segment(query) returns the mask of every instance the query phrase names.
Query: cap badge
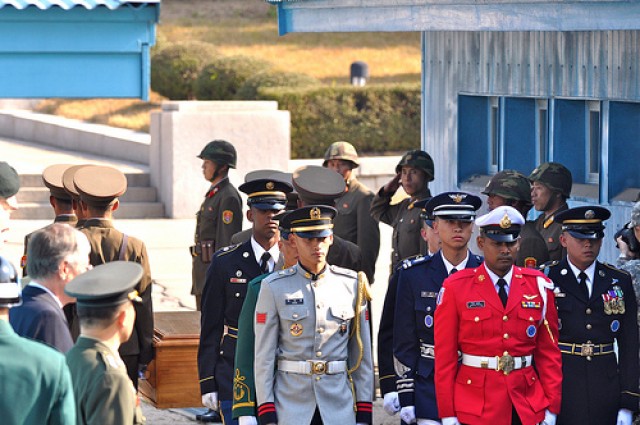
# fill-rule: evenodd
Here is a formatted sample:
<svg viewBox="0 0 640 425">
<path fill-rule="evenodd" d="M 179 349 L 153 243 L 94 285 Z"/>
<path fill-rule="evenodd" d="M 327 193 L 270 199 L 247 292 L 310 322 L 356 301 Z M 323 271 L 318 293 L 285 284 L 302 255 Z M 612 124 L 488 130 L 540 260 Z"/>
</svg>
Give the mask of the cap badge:
<svg viewBox="0 0 640 425">
<path fill-rule="evenodd" d="M 269 190 L 273 190 L 274 188 L 274 183 L 272 182 L 267 182 L 266 185 L 266 189 Z"/>
<path fill-rule="evenodd" d="M 595 218 L 595 212 L 592 210 L 587 210 L 585 213 L 585 219 L 591 219 Z"/>
<path fill-rule="evenodd" d="M 457 193 L 455 194 L 450 194 L 449 196 L 452 200 L 452 201 L 456 203 L 460 203 L 468 196 L 465 194 Z"/>
<path fill-rule="evenodd" d="M 505 211 L 505 214 L 502 219 L 501 219 L 499 224 L 501 228 L 506 229 L 510 227 L 511 227 L 512 223 L 507 213 Z"/>
<path fill-rule="evenodd" d="M 322 219 L 321 218 L 321 212 L 319 208 L 315 207 L 310 210 L 310 218 L 316 220 Z"/>
</svg>

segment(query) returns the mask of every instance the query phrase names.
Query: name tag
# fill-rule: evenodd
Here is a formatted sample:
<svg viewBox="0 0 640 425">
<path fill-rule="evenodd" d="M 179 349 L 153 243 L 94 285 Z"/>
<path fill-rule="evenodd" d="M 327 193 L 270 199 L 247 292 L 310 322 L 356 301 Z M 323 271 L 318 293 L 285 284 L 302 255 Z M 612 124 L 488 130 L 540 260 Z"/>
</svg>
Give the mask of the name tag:
<svg viewBox="0 0 640 425">
<path fill-rule="evenodd" d="M 566 297 L 566 293 L 560 292 L 555 292 L 554 294 L 556 298 L 562 298 Z"/>
<path fill-rule="evenodd" d="M 285 305 L 303 305 L 304 303 L 304 299 L 302 298 L 291 298 L 285 300 Z"/>
<path fill-rule="evenodd" d="M 421 291 L 421 298 L 436 298 L 438 294 L 437 292 L 423 291 Z"/>
<path fill-rule="evenodd" d="M 467 302 L 467 305 L 466 303 L 468 309 L 480 308 L 484 308 L 485 306 L 485 302 L 483 301 L 470 301 L 472 302 Z"/>
<path fill-rule="evenodd" d="M 230 278 L 230 283 L 247 283 L 247 279 L 241 278 Z"/>
</svg>

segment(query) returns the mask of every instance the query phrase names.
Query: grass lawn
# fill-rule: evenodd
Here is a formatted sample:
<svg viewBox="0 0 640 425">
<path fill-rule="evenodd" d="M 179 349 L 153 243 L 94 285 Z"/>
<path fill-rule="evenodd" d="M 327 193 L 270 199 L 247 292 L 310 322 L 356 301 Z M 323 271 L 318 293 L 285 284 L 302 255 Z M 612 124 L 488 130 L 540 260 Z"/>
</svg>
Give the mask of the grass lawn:
<svg viewBox="0 0 640 425">
<path fill-rule="evenodd" d="M 360 60 L 369 64 L 370 84 L 397 82 L 418 82 L 420 77 L 420 46 L 419 33 L 301 33 L 278 36 L 275 12 L 275 6 L 271 6 L 260 0 L 162 0 L 160 22 L 157 28 L 157 47 L 169 42 L 195 40 L 210 43 L 223 55 L 246 55 L 273 62 L 276 67 L 283 70 L 308 74 L 321 80 L 326 84 L 348 84 L 350 63 Z M 39 107 L 40 111 L 82 120 L 142 131 L 149 131 L 149 112 L 159 108 L 163 98 L 153 93 L 150 102 L 116 99 L 64 100 L 52 99 L 44 101 Z"/>
</svg>

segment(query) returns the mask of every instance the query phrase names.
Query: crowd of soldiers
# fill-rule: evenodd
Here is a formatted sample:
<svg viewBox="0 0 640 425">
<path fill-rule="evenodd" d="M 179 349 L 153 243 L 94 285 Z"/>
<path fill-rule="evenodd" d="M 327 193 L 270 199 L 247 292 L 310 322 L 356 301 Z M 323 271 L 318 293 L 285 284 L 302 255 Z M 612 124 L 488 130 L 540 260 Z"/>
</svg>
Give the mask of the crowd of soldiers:
<svg viewBox="0 0 640 425">
<path fill-rule="evenodd" d="M 211 183 L 197 214 L 191 285 L 202 320 L 197 364 L 202 402 L 209 410 L 197 419 L 243 425 L 296 424 L 372 424 L 375 393 L 369 284 L 373 282 L 380 243 L 379 221 L 393 227 L 391 267 L 377 339 L 379 384 L 385 411 L 404 424 L 547 424 L 631 425 L 638 408 L 639 362 L 637 304 L 631 275 L 597 260 L 610 211 L 600 206 L 568 207 L 572 181 L 570 170 L 558 163 L 543 163 L 527 176 L 512 169 L 496 173 L 483 189 L 489 213 L 476 217 L 484 201 L 478 196 L 458 190 L 431 195 L 429 184 L 435 177 L 433 158 L 422 150 L 407 151 L 397 165 L 394 178 L 374 193 L 356 179 L 354 170 L 361 164 L 355 148 L 345 141 L 331 144 L 321 165 L 301 167 L 292 173 L 263 169 L 248 173 L 238 189 L 246 195 L 247 210 L 243 217 L 242 198 L 227 176 L 237 164 L 236 148 L 227 141 L 213 140 L 200 153 L 204 178 Z M 112 167 L 53 165 L 44 171 L 43 180 L 50 191 L 57 222 L 26 236 L 22 267 L 26 285 L 21 292 L 17 270 L 0 256 L 0 382 L 30 406 L 5 416 L 10 400 L 0 401 L 0 411 L 10 424 L 61 423 L 129 424 L 143 422 L 136 393 L 137 380 L 153 357 L 152 279 L 144 242 L 116 230 L 111 219 L 128 184 L 124 175 Z M 18 175 L 7 163 L 0 163 L 0 229 L 5 230 L 19 187 Z M 618 239 L 624 259 L 633 260 L 627 241 Z M 478 254 L 468 248 L 476 224 Z M 525 220 L 532 207 L 542 213 L 533 223 Z M 407 196 L 399 202 L 391 201 L 401 187 Z M 250 229 L 241 231 L 244 217 L 251 223 Z M 640 209 L 635 216 L 640 234 Z"/>
</svg>

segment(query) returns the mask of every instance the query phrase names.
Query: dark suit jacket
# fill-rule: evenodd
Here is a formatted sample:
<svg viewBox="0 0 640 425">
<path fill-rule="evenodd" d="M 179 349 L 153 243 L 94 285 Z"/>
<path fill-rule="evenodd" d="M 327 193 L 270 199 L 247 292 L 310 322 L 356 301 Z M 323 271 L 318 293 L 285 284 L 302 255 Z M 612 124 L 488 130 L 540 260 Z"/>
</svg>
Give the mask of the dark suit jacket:
<svg viewBox="0 0 640 425">
<path fill-rule="evenodd" d="M 9 309 L 10 317 L 10 322 L 13 328 L 18 335 L 43 342 L 55 348 L 64 354 L 72 348 L 73 344 L 67 320 L 62 310 L 52 295 L 40 288 L 28 285 L 24 289 L 22 293 L 23 304 L 19 306 Z"/>
</svg>

